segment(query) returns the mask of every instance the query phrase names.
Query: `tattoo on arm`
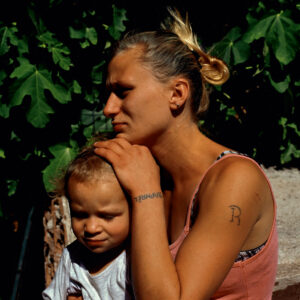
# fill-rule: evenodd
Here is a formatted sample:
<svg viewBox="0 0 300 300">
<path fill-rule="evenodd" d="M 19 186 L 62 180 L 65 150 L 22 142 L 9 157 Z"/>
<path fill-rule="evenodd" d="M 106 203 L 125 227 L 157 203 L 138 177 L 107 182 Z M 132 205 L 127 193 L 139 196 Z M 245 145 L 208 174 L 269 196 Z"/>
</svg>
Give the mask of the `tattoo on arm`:
<svg viewBox="0 0 300 300">
<path fill-rule="evenodd" d="M 240 207 L 235 205 L 230 205 L 229 207 L 231 208 L 232 214 L 230 222 L 235 222 L 236 220 L 238 226 L 239 224 L 240 226 L 241 221 L 240 217 L 242 212 Z"/>
<path fill-rule="evenodd" d="M 156 192 L 152 193 L 150 195 L 150 193 L 137 196 L 138 197 L 134 197 L 134 200 L 137 202 L 142 202 L 142 200 L 145 200 L 149 198 L 163 198 L 163 196 L 162 192 L 157 192 L 155 193 Z"/>
</svg>

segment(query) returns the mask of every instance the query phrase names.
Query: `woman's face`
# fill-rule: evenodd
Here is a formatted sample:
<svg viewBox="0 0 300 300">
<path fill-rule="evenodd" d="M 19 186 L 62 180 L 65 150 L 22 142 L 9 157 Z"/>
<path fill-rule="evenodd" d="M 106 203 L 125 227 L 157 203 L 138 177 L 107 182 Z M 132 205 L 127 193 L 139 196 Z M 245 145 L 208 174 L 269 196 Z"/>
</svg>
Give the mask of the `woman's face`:
<svg viewBox="0 0 300 300">
<path fill-rule="evenodd" d="M 113 129 L 117 133 L 117 137 L 121 137 L 127 139 L 130 143 L 149 145 L 153 144 L 166 130 L 172 115 L 170 110 L 169 101 L 172 94 L 172 91 L 168 84 L 160 83 L 153 75 L 138 59 L 142 52 L 140 48 L 138 47 L 122 52 L 113 58 L 109 65 L 108 70 L 107 86 L 110 92 L 104 111 L 105 116 L 112 118 Z"/>
</svg>

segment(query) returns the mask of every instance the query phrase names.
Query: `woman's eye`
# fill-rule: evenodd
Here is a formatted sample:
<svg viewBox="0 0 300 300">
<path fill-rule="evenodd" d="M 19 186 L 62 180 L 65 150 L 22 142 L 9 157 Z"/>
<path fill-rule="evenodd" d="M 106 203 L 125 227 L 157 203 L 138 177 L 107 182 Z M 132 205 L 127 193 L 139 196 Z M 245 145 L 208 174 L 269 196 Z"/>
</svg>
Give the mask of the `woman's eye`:
<svg viewBox="0 0 300 300">
<path fill-rule="evenodd" d="M 125 98 L 127 94 L 126 95 L 126 91 L 118 91 L 117 94 L 119 98 L 124 99 Z"/>
<path fill-rule="evenodd" d="M 130 90 L 130 88 L 120 88 L 115 91 L 115 92 L 118 97 L 122 99 L 124 99 L 128 94 Z"/>
</svg>

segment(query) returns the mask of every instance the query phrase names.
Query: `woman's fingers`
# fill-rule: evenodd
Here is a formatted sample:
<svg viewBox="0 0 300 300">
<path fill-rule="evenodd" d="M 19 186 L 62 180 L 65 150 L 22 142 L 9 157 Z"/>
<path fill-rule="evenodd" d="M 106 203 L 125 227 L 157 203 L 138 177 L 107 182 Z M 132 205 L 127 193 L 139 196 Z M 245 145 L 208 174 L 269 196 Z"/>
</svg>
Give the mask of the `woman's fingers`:
<svg viewBox="0 0 300 300">
<path fill-rule="evenodd" d="M 128 155 L 127 152 L 131 150 L 129 150 L 131 145 L 126 140 L 118 138 L 115 139 L 114 139 L 103 141 L 99 141 L 95 143 L 94 144 L 95 150 L 94 150 L 96 154 L 108 160 L 115 167 L 117 163 L 120 159 L 124 160 L 124 155 Z"/>
<path fill-rule="evenodd" d="M 94 151 L 96 154 L 102 157 L 112 164 L 114 166 L 116 162 L 120 157 L 117 153 L 113 151 L 108 148 L 102 147 L 97 147 L 99 148 L 95 148 Z"/>
<path fill-rule="evenodd" d="M 142 189 L 145 189 L 151 191 L 153 186 L 158 187 L 160 186 L 159 169 L 150 151 L 147 147 L 138 145 L 132 145 L 127 141 L 121 138 L 112 139 L 112 140 L 97 142 L 94 144 L 95 148 L 95 153 L 107 159 L 112 165 L 121 184 L 132 196 Z"/>
</svg>

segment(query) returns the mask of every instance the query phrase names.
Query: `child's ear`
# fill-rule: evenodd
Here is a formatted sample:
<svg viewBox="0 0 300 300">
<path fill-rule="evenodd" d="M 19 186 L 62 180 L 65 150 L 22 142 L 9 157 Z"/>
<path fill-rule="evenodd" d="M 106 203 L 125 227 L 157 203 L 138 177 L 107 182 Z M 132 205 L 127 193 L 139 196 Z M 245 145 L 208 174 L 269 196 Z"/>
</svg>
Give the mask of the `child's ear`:
<svg viewBox="0 0 300 300">
<path fill-rule="evenodd" d="M 183 108 L 189 96 L 190 88 L 190 86 L 188 80 L 184 78 L 177 78 L 173 80 L 171 88 L 172 88 L 172 92 L 170 100 L 170 107 L 172 111 L 176 111 Z"/>
</svg>

